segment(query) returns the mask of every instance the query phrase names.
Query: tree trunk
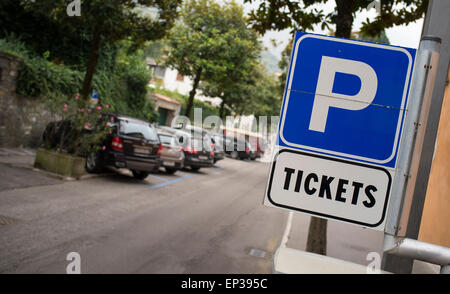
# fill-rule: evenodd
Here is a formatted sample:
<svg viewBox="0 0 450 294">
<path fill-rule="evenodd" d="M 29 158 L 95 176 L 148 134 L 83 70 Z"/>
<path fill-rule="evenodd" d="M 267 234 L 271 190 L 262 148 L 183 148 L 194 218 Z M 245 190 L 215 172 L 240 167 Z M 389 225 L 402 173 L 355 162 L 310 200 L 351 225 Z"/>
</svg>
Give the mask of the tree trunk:
<svg viewBox="0 0 450 294">
<path fill-rule="evenodd" d="M 327 220 L 315 217 L 311 217 L 309 229 L 307 242 L 306 251 L 315 253 L 317 254 L 326 255 L 327 243 Z M 350 38 L 352 29 L 353 22 L 353 18 L 354 0 L 336 0 L 338 14 L 335 18 L 336 26 L 336 36 L 344 38 Z"/>
<path fill-rule="evenodd" d="M 221 97 L 222 99 L 220 106 L 219 113 L 220 118 L 223 120 L 224 118 L 224 114 L 225 108 L 224 110 L 225 102 L 225 97 Z"/>
<path fill-rule="evenodd" d="M 306 251 L 322 255 L 326 255 L 327 243 L 327 221 L 328 220 L 312 216 L 310 221 L 309 230 L 306 248 Z"/>
<path fill-rule="evenodd" d="M 83 87 L 81 93 L 81 101 L 86 102 L 88 101 L 92 83 L 93 77 L 95 73 L 98 62 L 100 52 L 101 42 L 101 38 L 100 33 L 96 32 L 93 36 L 92 45 L 88 62 L 86 67 L 86 71 L 83 83 Z"/>
<path fill-rule="evenodd" d="M 353 15 L 354 5 L 354 0 L 336 0 L 337 8 L 337 14 L 335 18 L 336 28 L 336 37 L 350 38 L 352 30 L 353 21 L 354 21 Z"/>
<path fill-rule="evenodd" d="M 194 78 L 194 81 L 192 89 L 189 93 L 189 98 L 186 107 L 185 112 L 185 116 L 189 117 L 193 104 L 193 103 L 197 88 L 201 79 L 202 70 L 201 66 L 197 71 Z"/>
</svg>

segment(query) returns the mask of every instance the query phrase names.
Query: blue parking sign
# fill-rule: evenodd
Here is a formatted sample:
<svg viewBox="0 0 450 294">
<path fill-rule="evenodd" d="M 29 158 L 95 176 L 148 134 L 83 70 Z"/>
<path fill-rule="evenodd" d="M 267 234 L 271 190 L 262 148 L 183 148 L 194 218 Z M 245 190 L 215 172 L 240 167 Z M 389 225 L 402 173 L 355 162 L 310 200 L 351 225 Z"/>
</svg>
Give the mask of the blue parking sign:
<svg viewBox="0 0 450 294">
<path fill-rule="evenodd" d="M 386 45 L 297 32 L 295 39 L 281 114 L 278 136 L 278 144 L 283 147 L 348 159 L 356 161 L 394 168 L 396 163 L 397 153 L 408 96 L 416 50 Z"/>
</svg>

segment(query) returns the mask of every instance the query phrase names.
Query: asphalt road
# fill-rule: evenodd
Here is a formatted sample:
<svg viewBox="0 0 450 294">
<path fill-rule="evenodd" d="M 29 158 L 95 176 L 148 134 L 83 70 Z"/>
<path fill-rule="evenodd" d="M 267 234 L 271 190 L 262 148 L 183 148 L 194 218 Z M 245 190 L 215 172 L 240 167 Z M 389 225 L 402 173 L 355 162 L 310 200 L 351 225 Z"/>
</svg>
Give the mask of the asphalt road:
<svg viewBox="0 0 450 294">
<path fill-rule="evenodd" d="M 89 177 L 79 181 L 64 181 L 33 169 L 34 150 L 0 148 L 0 273 L 66 273 L 66 269 L 71 262 L 67 257 L 70 252 L 78 252 L 81 258 L 81 273 L 272 273 L 273 252 L 280 246 L 301 250 L 305 249 L 310 216 L 262 206 L 264 190 L 269 166 L 264 163 L 226 159 L 218 163 L 217 168 L 203 169 L 199 172 L 181 171 L 174 175 L 152 174 L 144 181 L 134 180 L 129 172 L 111 173 Z M 335 221 L 328 221 L 327 255 L 366 266 L 368 253 L 382 251 L 383 233 Z M 439 273 L 439 267 L 415 261 L 413 273 Z"/>
<path fill-rule="evenodd" d="M 203 169 L 199 172 L 181 171 L 172 176 L 162 173 L 150 176 L 144 181 L 134 180 L 128 172 L 95 177 L 78 181 L 50 181 L 34 185 L 30 179 L 41 176 L 32 171 L 25 173 L 22 187 L 15 184 L 5 185 L 0 191 L 0 235 L 0 273 L 65 273 L 69 263 L 66 259 L 69 252 L 78 252 L 81 257 L 81 273 L 272 273 L 272 254 L 280 244 L 288 213 L 280 210 L 266 207 L 262 204 L 268 167 L 265 163 L 225 159 L 217 164 L 217 168 Z M 16 182 L 20 175 L 13 173 Z"/>
</svg>

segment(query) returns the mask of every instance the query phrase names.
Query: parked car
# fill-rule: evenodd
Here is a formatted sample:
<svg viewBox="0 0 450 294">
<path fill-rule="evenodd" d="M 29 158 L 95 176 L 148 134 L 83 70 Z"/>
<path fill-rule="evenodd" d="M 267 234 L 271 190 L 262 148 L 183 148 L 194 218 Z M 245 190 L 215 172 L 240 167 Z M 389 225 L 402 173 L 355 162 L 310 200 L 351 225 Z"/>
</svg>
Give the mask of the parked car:
<svg viewBox="0 0 450 294">
<path fill-rule="evenodd" d="M 251 151 L 254 151 L 256 156 L 256 158 L 260 158 L 264 153 L 266 148 L 267 148 L 267 144 L 263 138 L 261 137 L 252 136 L 248 136 L 247 140 L 251 146 Z"/>
<path fill-rule="evenodd" d="M 260 156 L 257 151 L 252 144 L 248 141 L 246 141 L 246 144 L 249 151 L 249 156 L 250 160 L 254 161 L 255 159 L 256 161 L 256 158 L 260 157 Z"/>
<path fill-rule="evenodd" d="M 164 168 L 167 173 L 172 174 L 184 167 L 184 161 L 185 157 L 183 148 L 180 145 L 175 135 L 172 133 L 158 129 L 158 135 L 161 142 L 162 148 L 160 152 L 161 164 Z"/>
<path fill-rule="evenodd" d="M 193 132 L 186 131 L 180 130 L 176 130 L 175 134 L 178 141 L 183 148 L 184 153 L 185 157 L 184 162 L 184 166 L 189 166 L 192 170 L 197 171 L 201 168 L 205 167 L 209 167 L 213 166 L 214 162 L 214 152 L 210 144 L 211 138 L 207 135 L 201 136 L 203 135 Z"/>
<path fill-rule="evenodd" d="M 225 156 L 223 137 L 223 136 L 220 135 L 215 133 L 211 133 L 210 135 L 211 139 L 211 143 L 212 143 L 211 147 L 213 148 L 214 154 L 214 163 L 215 163 L 220 160 L 223 160 Z"/>
<path fill-rule="evenodd" d="M 224 137 L 225 153 L 234 159 L 249 159 L 250 157 L 250 149 L 247 141 L 245 140 L 238 139 L 236 138 Z"/>
<path fill-rule="evenodd" d="M 223 148 L 223 141 L 220 135 L 216 133 L 207 130 L 196 126 L 188 125 L 183 128 L 185 129 L 179 128 L 175 129 L 185 131 L 196 136 L 197 137 L 204 137 L 208 138 L 209 136 L 210 140 L 209 145 L 211 146 L 212 150 L 214 153 L 214 158 L 213 162 L 214 164 L 218 161 L 224 159 L 225 155 Z"/>
<path fill-rule="evenodd" d="M 108 115 L 112 120 L 108 122 L 112 127 L 112 133 L 108 135 L 103 142 L 98 142 L 98 146 L 104 146 L 104 149 L 84 155 L 86 158 L 86 170 L 90 173 L 100 172 L 105 166 L 112 166 L 118 168 L 126 168 L 130 170 L 135 178 L 140 179 L 146 178 L 150 172 L 158 170 L 161 163 L 159 156 L 162 147 L 155 128 L 147 122 L 135 118 L 118 115 Z M 71 121 L 61 121 L 63 122 L 50 123 L 46 128 L 43 136 L 45 140 L 52 142 L 58 142 L 62 132 L 59 130 L 64 127 L 64 132 L 70 133 Z M 48 139 L 51 133 L 53 137 L 49 141 Z"/>
</svg>

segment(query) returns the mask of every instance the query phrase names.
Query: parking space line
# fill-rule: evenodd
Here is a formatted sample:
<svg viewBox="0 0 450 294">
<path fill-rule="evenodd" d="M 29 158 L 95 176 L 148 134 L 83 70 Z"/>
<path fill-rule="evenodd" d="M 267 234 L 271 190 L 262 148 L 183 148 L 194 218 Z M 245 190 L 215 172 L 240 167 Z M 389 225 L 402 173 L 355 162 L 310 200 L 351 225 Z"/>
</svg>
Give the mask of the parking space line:
<svg viewBox="0 0 450 294">
<path fill-rule="evenodd" d="M 168 179 L 160 176 L 152 175 L 154 174 L 151 174 L 147 175 L 156 179 L 158 179 L 164 181 L 168 181 Z"/>
<path fill-rule="evenodd" d="M 168 185 L 184 180 L 194 177 L 198 176 L 196 175 L 189 174 L 182 177 L 167 181 L 159 184 L 153 185 L 145 185 L 148 186 L 152 189 L 154 189 L 162 187 Z"/>
</svg>

